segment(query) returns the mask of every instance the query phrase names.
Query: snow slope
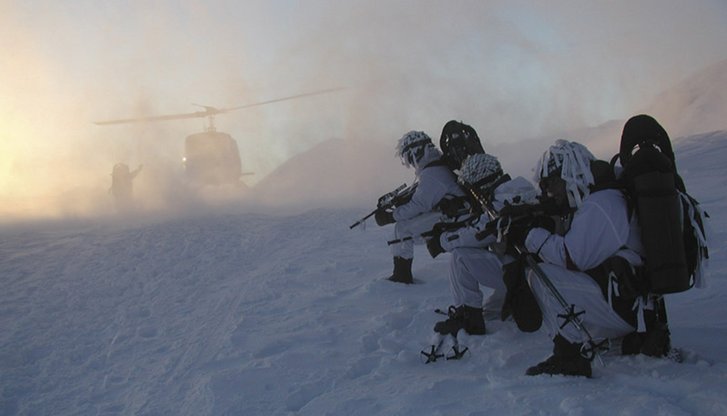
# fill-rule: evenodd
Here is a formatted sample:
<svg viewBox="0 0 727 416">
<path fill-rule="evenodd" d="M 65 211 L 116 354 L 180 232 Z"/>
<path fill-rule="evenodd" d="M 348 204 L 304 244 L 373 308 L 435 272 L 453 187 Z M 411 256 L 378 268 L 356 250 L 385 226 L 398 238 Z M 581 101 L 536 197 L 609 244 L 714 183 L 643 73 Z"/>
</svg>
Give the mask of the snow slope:
<svg viewBox="0 0 727 416">
<path fill-rule="evenodd" d="M 723 109 L 727 107 L 727 60 L 723 60 L 698 71 L 678 84 L 657 96 L 652 104 L 646 111 L 658 120 L 669 120 L 665 127 L 673 137 L 725 129 L 727 128 L 727 123 Z"/>
<path fill-rule="evenodd" d="M 647 109 L 634 109 L 630 115 L 649 114 L 658 120 L 669 133 L 670 137 L 677 143 L 687 136 L 715 131 L 727 130 L 727 120 L 724 109 L 727 108 L 727 59 L 696 72 L 681 82 L 666 89 L 654 99 Z M 485 138 L 485 149 L 498 157 L 508 172 L 530 178 L 532 162 L 556 139 L 560 138 L 577 141 L 587 145 L 596 157 L 608 160 L 616 153 L 624 124 L 627 119 L 609 121 L 594 127 L 565 131 L 561 134 L 528 139 L 529 146 L 522 146 L 521 142 L 504 142 L 490 147 Z M 481 126 L 482 130 L 486 132 L 486 126 Z"/>
<path fill-rule="evenodd" d="M 711 288 L 668 297 L 673 343 L 686 351 L 686 363 L 609 354 L 605 367 L 595 366 L 593 379 L 523 375 L 525 369 L 549 355 L 550 344 L 543 333 L 520 334 L 510 322 L 489 321 L 487 336 L 464 338 L 472 353 L 460 361 L 422 364 L 419 351 L 428 344 L 433 323 L 441 317 L 432 310 L 448 306 L 448 254 L 431 260 L 423 247 L 417 247 L 414 272 L 421 284 L 406 286 L 381 280 L 391 271 L 391 260 L 385 242 L 392 230 L 371 225 L 364 232 L 347 227 L 371 208 L 367 205 L 345 209 L 314 209 L 298 215 L 223 211 L 177 219 L 140 218 L 131 226 L 127 220 L 81 220 L 66 222 L 5 225 L 0 228 L 0 415 L 477 415 L 496 414 L 639 415 L 727 415 L 727 331 L 725 234 L 727 131 L 686 138 L 677 145 L 678 164 L 689 189 L 712 215 Z"/>
<path fill-rule="evenodd" d="M 255 200 L 259 203 L 281 205 L 292 205 L 311 208 L 332 205 L 352 207 L 367 203 L 373 199 L 377 198 L 388 189 L 393 189 L 405 181 L 410 179 L 411 173 L 397 161 L 394 155 L 394 139 L 385 143 L 377 140 L 347 139 L 330 139 L 320 143 L 311 149 L 292 158 L 271 173 L 254 187 Z"/>
</svg>

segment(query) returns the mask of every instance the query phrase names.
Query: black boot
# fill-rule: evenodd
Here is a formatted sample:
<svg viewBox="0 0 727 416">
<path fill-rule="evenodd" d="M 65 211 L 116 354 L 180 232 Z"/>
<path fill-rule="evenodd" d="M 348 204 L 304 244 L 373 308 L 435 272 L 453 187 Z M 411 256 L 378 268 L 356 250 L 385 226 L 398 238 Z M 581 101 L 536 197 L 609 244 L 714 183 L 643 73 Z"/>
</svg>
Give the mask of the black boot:
<svg viewBox="0 0 727 416">
<path fill-rule="evenodd" d="M 394 267 L 393 274 L 387 279 L 391 281 L 402 283 L 409 284 L 413 283 L 413 278 L 411 270 L 413 261 L 413 259 L 407 259 L 397 256 L 393 258 L 394 263 Z"/>
<path fill-rule="evenodd" d="M 667 322 L 665 305 L 662 298 L 656 302 L 656 310 L 650 310 L 644 311 L 644 317 L 646 325 L 646 332 L 641 333 L 634 332 L 625 336 L 622 342 L 622 353 L 625 355 L 642 354 L 658 358 L 668 356 L 671 350 L 670 333 Z"/>
<path fill-rule="evenodd" d="M 577 343 L 571 343 L 561 335 L 557 335 L 554 339 L 553 355 L 544 361 L 534 366 L 527 369 L 526 374 L 531 376 L 543 374 L 577 376 L 584 376 L 590 378 L 592 374 L 590 362 L 580 354 L 581 344 Z"/>
<path fill-rule="evenodd" d="M 460 329 L 464 329 L 469 335 L 484 335 L 486 331 L 482 308 L 476 308 L 464 305 L 458 307 L 450 306 L 448 313 L 448 319 L 443 321 L 437 322 L 434 327 L 434 331 L 443 335 L 450 334 L 455 336 Z"/>
</svg>

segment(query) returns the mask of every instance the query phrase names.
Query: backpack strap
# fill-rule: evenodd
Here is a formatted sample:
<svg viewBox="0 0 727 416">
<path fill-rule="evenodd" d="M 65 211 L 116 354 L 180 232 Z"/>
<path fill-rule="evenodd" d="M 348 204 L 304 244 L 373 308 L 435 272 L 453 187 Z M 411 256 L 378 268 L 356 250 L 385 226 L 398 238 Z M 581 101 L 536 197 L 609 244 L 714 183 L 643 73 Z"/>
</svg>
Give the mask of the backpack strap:
<svg viewBox="0 0 727 416">
<path fill-rule="evenodd" d="M 679 192 L 680 199 L 684 210 L 685 225 L 683 223 L 684 232 L 691 235 L 685 236 L 685 240 L 688 250 L 694 250 L 688 255 L 691 255 L 694 263 L 692 267 L 693 280 L 692 287 L 702 288 L 706 287 L 706 277 L 705 268 L 709 259 L 709 253 L 707 243 L 708 234 L 707 225 L 705 220 L 709 217 L 708 213 L 703 210 L 698 202 L 691 196 L 683 192 Z"/>
<path fill-rule="evenodd" d="M 607 189 L 620 189 L 621 186 L 616 179 L 613 164 L 602 160 L 595 160 L 590 162 L 590 169 L 595 182 L 589 186 L 590 193 L 598 192 Z"/>
<path fill-rule="evenodd" d="M 611 308 L 626 322 L 635 327 L 638 325 L 638 314 L 633 308 L 635 300 L 640 297 L 638 286 L 639 284 L 636 269 L 623 258 L 619 256 L 615 255 L 606 260 L 598 266 L 592 269 L 585 271 L 598 285 L 604 298 Z"/>
</svg>

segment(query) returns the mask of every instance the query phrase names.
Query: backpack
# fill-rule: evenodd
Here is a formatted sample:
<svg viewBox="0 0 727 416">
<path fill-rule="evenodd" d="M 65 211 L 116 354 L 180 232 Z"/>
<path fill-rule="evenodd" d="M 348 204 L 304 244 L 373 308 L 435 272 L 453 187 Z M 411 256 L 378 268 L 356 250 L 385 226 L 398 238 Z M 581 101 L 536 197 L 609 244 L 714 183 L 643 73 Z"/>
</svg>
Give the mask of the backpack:
<svg viewBox="0 0 727 416">
<path fill-rule="evenodd" d="M 628 198 L 630 211 L 636 215 L 641 229 L 641 239 L 645 256 L 645 289 L 650 293 L 659 294 L 678 293 L 689 289 L 694 286 L 700 287 L 704 285 L 704 266 L 709 257 L 705 229 L 705 220 L 708 216 L 693 197 L 687 194 L 685 186 L 677 171 L 671 143 L 666 132 L 655 119 L 647 115 L 638 115 L 630 119 L 624 127 L 619 152 L 611 161 L 612 168 L 619 159 L 623 170 L 619 181 Z"/>
<path fill-rule="evenodd" d="M 475 154 L 486 153 L 474 128 L 461 122 L 455 120 L 451 120 L 444 125 L 440 138 L 440 145 L 443 155 L 443 159 L 452 171 L 458 170 L 466 158 L 471 155 Z"/>
<path fill-rule="evenodd" d="M 464 161 L 470 156 L 477 154 L 485 154 L 484 149 L 474 128 L 459 121 L 451 120 L 444 125 L 440 138 L 440 148 L 442 152 L 442 157 L 439 163 L 446 166 L 456 176 Z M 438 209 L 451 218 L 457 218 L 461 216 L 461 212 L 477 206 L 477 202 L 472 199 L 470 194 L 459 184 L 465 195 L 460 197 L 451 198 L 440 201 Z"/>
</svg>

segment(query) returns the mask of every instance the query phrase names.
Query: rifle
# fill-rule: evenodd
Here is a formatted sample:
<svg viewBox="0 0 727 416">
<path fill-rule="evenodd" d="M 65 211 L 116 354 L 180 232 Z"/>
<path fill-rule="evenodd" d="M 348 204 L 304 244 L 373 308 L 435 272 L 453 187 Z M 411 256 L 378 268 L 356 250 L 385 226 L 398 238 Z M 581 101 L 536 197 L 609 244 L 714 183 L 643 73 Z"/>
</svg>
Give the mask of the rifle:
<svg viewBox="0 0 727 416">
<path fill-rule="evenodd" d="M 569 210 L 562 207 L 552 198 L 541 198 L 539 203 L 533 204 L 506 204 L 498 213 L 484 205 L 487 210 L 488 214 L 492 219 L 485 226 L 475 237 L 480 241 L 493 234 L 497 233 L 498 229 L 502 224 L 511 224 L 518 223 L 522 221 L 529 221 L 537 217 L 544 216 L 562 216 L 568 214 Z M 492 217 L 493 214 L 497 216 Z"/>
<path fill-rule="evenodd" d="M 434 224 L 432 229 L 419 234 L 422 237 L 433 237 L 434 235 L 449 231 L 453 231 L 469 225 L 478 217 L 470 217 L 464 220 L 455 222 L 441 222 Z M 387 241 L 387 245 L 395 244 L 407 241 L 414 239 L 414 236 L 406 236 L 401 238 Z"/>
<path fill-rule="evenodd" d="M 417 187 L 418 183 L 415 183 L 408 187 L 406 184 L 403 184 L 392 191 L 385 194 L 378 199 L 377 208 L 353 224 L 348 228 L 352 229 L 361 224 L 376 213 L 377 211 L 389 209 L 393 207 L 402 205 L 410 200 Z"/>
<path fill-rule="evenodd" d="M 540 202 L 533 204 L 512 204 L 506 203 L 504 207 L 498 213 L 499 216 L 508 216 L 514 218 L 529 216 L 539 216 L 543 215 L 554 216 L 562 216 L 567 214 L 570 212 L 568 208 L 564 208 L 560 203 L 559 205 L 553 197 L 538 197 Z"/>
</svg>

